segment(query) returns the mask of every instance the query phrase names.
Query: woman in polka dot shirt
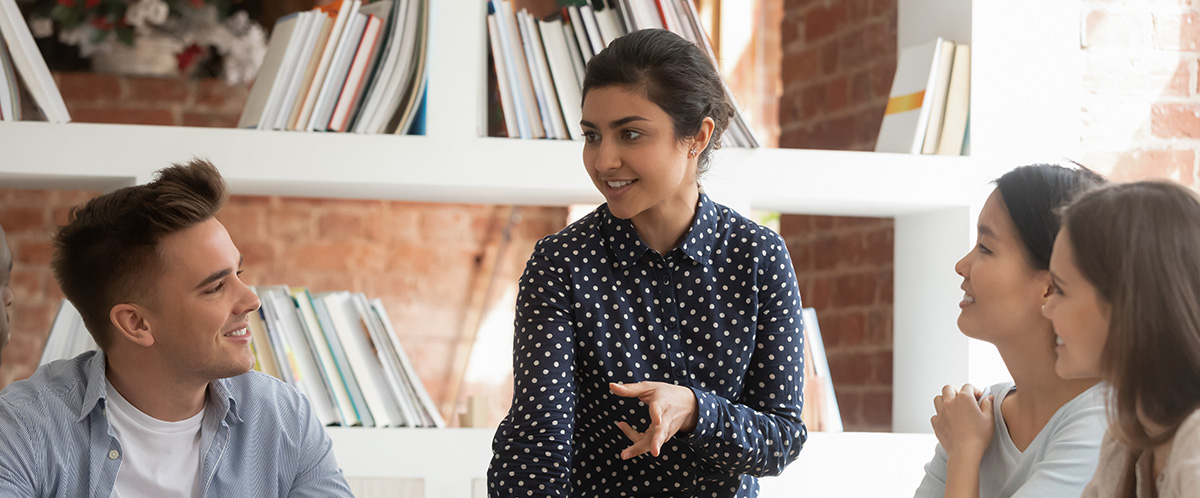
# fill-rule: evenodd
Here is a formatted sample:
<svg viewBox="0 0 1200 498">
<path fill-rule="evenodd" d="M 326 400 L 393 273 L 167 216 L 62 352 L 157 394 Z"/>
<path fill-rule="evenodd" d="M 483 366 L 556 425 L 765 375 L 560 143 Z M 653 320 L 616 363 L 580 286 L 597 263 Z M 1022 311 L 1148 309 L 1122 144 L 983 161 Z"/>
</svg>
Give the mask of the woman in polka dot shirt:
<svg viewBox="0 0 1200 498">
<path fill-rule="evenodd" d="M 583 89 L 584 167 L 608 202 L 580 220 L 538 243 L 521 280 L 515 322 L 513 403 L 494 438 L 488 486 L 491 497 L 538 496 L 587 497 L 641 496 L 750 497 L 758 495 L 757 476 L 779 474 L 798 454 L 808 434 L 802 422 L 803 348 L 800 294 L 782 237 L 706 197 L 697 184 L 734 110 L 710 61 L 694 44 L 664 30 L 642 30 L 617 39 L 588 63 Z"/>
</svg>

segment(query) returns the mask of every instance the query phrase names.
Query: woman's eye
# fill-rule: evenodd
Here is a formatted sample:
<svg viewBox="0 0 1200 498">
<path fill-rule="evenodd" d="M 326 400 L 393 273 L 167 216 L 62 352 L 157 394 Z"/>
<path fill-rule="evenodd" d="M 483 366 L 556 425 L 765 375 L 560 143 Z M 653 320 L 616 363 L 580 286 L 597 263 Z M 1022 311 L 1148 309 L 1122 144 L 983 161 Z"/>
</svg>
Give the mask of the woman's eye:
<svg viewBox="0 0 1200 498">
<path fill-rule="evenodd" d="M 586 143 L 592 143 L 599 139 L 599 135 L 594 132 L 590 131 L 583 132 L 583 137 Z"/>
<path fill-rule="evenodd" d="M 622 130 L 622 138 L 626 140 L 633 140 L 643 135 L 640 132 L 632 130 Z"/>
<path fill-rule="evenodd" d="M 222 282 L 205 292 L 209 294 L 214 294 L 220 292 L 223 288 L 225 284 L 226 283 Z"/>
<path fill-rule="evenodd" d="M 984 254 L 990 254 L 993 252 L 985 246 L 981 244 L 978 244 L 977 246 L 980 252 Z"/>
</svg>

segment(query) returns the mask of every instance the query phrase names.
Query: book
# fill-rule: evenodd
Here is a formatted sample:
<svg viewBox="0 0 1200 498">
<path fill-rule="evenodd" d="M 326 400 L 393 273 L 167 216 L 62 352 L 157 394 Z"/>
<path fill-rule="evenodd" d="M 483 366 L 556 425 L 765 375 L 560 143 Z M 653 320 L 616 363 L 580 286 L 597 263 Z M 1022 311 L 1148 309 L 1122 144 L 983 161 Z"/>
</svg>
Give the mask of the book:
<svg viewBox="0 0 1200 498">
<path fill-rule="evenodd" d="M 922 44 L 902 49 L 898 56 L 895 75 L 875 148 L 877 152 L 921 153 L 932 107 L 933 91 L 938 73 L 937 63 L 943 46 L 941 37 Z"/>
<path fill-rule="evenodd" d="M 378 52 L 380 37 L 384 20 L 378 16 L 368 14 L 366 25 L 358 47 L 347 72 L 347 76 L 339 97 L 334 107 L 328 126 L 329 131 L 345 132 L 350 119 L 354 104 L 358 101 L 364 85 L 369 65 L 375 58 Z"/>
<path fill-rule="evenodd" d="M 316 100 L 313 111 L 308 122 L 307 129 L 311 131 L 326 131 L 334 106 L 344 84 L 354 52 L 357 48 L 366 24 L 367 17 L 358 12 L 361 6 L 360 0 L 353 0 L 348 9 L 346 23 L 336 47 Z"/>
<path fill-rule="evenodd" d="M 28 90 L 48 121 L 55 123 L 65 123 L 70 121 L 70 116 L 61 94 L 47 66 L 17 5 L 15 0 L 0 0 L 0 42 L 6 44 L 14 67 L 24 81 Z"/>
<path fill-rule="evenodd" d="M 259 310 L 249 314 L 248 319 L 248 327 L 251 333 L 253 349 L 256 357 L 255 369 L 277 378 L 282 378 L 272 345 L 265 324 L 260 306 Z"/>
<path fill-rule="evenodd" d="M 935 154 L 948 155 L 959 155 L 963 153 L 970 103 L 970 82 L 971 76 L 970 49 L 969 45 L 958 43 L 955 48 L 953 62 L 942 125 L 942 129 Z"/>
<path fill-rule="evenodd" d="M 601 29 L 598 18 L 590 6 L 584 5 L 577 8 L 579 13 L 586 36 L 586 40 L 581 36 L 579 40 L 581 44 L 587 42 L 590 46 L 590 51 L 593 56 L 603 50 L 611 40 L 613 35 L 611 29 L 607 32 Z"/>
<path fill-rule="evenodd" d="M 398 95 L 400 99 L 398 109 L 385 123 L 384 131 L 399 134 L 405 133 L 423 135 L 425 119 L 424 113 L 426 100 L 428 60 L 427 53 L 429 42 L 429 18 L 430 6 L 426 1 L 422 0 L 416 4 L 415 21 L 411 41 L 416 48 L 404 47 L 411 55 L 411 63 L 405 75 L 406 82 Z"/>
<path fill-rule="evenodd" d="M 585 64 L 593 57 L 595 53 L 591 34 L 588 30 L 597 30 L 594 17 L 591 20 L 591 26 L 585 25 L 585 21 L 582 15 L 580 6 L 572 5 L 567 8 L 567 17 L 570 25 L 573 30 L 580 55 Z M 598 33 L 595 37 L 598 45 L 600 45 Z M 590 8 L 585 5 L 581 8 Z"/>
<path fill-rule="evenodd" d="M 304 59 L 308 61 L 299 79 L 295 94 L 293 105 L 285 124 L 281 129 L 292 130 L 297 130 L 306 101 L 322 59 L 323 52 L 328 44 L 335 22 L 335 18 L 324 11 L 317 10 L 321 22 L 313 24 L 319 28 L 311 44 L 311 50 Z"/>
<path fill-rule="evenodd" d="M 319 322 L 339 374 L 346 386 L 349 397 L 356 416 L 362 426 L 367 427 L 374 427 L 375 423 L 363 396 L 360 385 L 353 371 L 329 313 L 323 300 L 310 296 L 310 301 Z"/>
<path fill-rule="evenodd" d="M 291 13 L 277 20 L 269 39 L 266 53 L 261 64 L 254 82 L 249 93 L 237 126 L 241 128 L 261 129 L 265 127 L 266 121 L 266 111 L 271 97 L 282 78 L 280 73 L 300 17 L 298 13 Z"/>
<path fill-rule="evenodd" d="M 547 137 L 557 139 L 570 139 L 569 134 L 564 121 L 558 94 L 551 75 L 538 21 L 527 11 L 518 12 L 518 20 L 521 24 L 522 32 L 526 42 L 526 52 L 530 62 L 531 74 L 535 83 L 535 90 L 538 91 L 539 105 L 543 106 L 541 110 L 544 124 L 547 130 Z"/>
<path fill-rule="evenodd" d="M 953 41 L 943 40 L 936 61 L 937 72 L 932 85 L 933 91 L 928 123 L 926 127 L 921 154 L 932 154 L 936 152 L 943 122 L 950 77 L 954 59 L 955 45 Z"/>
<path fill-rule="evenodd" d="M 494 13 L 487 15 L 490 52 L 492 56 L 497 89 L 500 98 L 505 128 L 508 137 L 519 137 L 520 133 L 517 123 L 515 101 L 509 83 L 507 66 L 500 39 L 496 17 Z"/>
<path fill-rule="evenodd" d="M 577 41 L 574 30 L 570 25 L 565 24 L 562 26 L 563 32 L 563 36 L 568 46 L 568 50 L 578 86 L 582 89 L 586 72 L 586 61 L 582 58 L 580 45 Z"/>
<path fill-rule="evenodd" d="M 529 138 L 534 138 L 532 125 L 530 123 L 531 116 L 526 99 L 531 97 L 522 85 L 522 76 L 517 72 L 525 71 L 523 58 L 519 60 L 515 48 L 519 42 L 513 38 L 515 33 L 510 32 L 502 0 L 490 0 L 489 9 L 494 19 L 498 38 L 500 42 L 500 51 L 504 60 L 505 72 L 508 78 L 508 87 L 512 93 L 513 107 L 513 114 L 516 120 L 517 134 L 510 137 Z"/>
<path fill-rule="evenodd" d="M 308 130 L 310 121 L 330 66 L 345 29 L 353 1 L 340 0 L 320 8 L 327 12 L 336 14 L 329 34 L 318 60 L 317 65 L 304 97 L 300 112 L 291 128 L 293 130 Z"/>
<path fill-rule="evenodd" d="M 19 90 L 15 84 L 15 68 L 12 63 L 11 57 L 8 52 L 7 44 L 0 40 L 0 121 L 18 121 L 19 102 L 14 97 Z"/>
<path fill-rule="evenodd" d="M 324 21 L 327 17 L 319 11 L 302 12 L 300 24 L 297 28 L 298 32 L 291 42 L 297 45 L 288 49 L 296 55 L 292 60 L 285 59 L 281 72 L 285 72 L 286 77 L 279 87 L 282 93 L 273 97 L 274 101 L 270 105 L 269 113 L 273 118 L 268 128 L 274 130 L 283 130 L 289 125 L 299 90 L 302 84 L 313 55 L 317 39 L 324 27 Z"/>
<path fill-rule="evenodd" d="M 556 19 L 551 21 L 537 21 L 541 32 L 550 73 L 566 131 L 564 138 L 578 140 L 582 139 L 581 114 L 582 99 L 581 94 L 581 83 L 569 53 L 570 48 L 565 37 L 561 21 Z"/>
<path fill-rule="evenodd" d="M 291 369 L 295 386 L 303 393 L 307 395 L 317 417 L 325 425 L 341 425 L 341 420 L 333 405 L 334 403 L 327 378 L 319 368 L 313 354 L 314 348 L 304 330 L 300 320 L 300 313 L 288 287 L 284 286 L 258 287 L 262 308 L 274 317 L 266 322 L 268 329 L 274 328 L 281 339 L 288 365 Z M 273 340 L 273 346 L 279 346 Z"/>
<path fill-rule="evenodd" d="M 531 132 L 527 137 L 522 128 L 522 138 L 543 138 L 547 138 L 547 132 L 543 124 L 538 98 L 534 90 L 532 72 L 526 55 L 521 31 L 518 26 L 516 15 L 509 0 L 501 0 L 499 4 L 500 8 L 500 16 L 499 20 L 502 37 L 506 37 L 509 42 L 505 49 L 511 63 L 509 67 L 516 78 L 515 92 L 520 92 L 521 107 L 525 112 L 517 114 L 519 120 L 523 114 Z"/>
<path fill-rule="evenodd" d="M 841 432 L 843 427 L 840 411 L 837 401 L 815 309 L 811 308 L 803 308 L 805 370 L 804 397 L 805 401 L 802 418 L 810 430 L 828 432 Z"/>
<path fill-rule="evenodd" d="M 363 326 L 369 346 L 382 368 L 387 387 L 401 414 L 399 425 L 410 427 L 422 427 L 423 423 L 415 403 L 415 396 L 411 391 L 400 371 L 399 365 L 381 326 L 370 311 L 368 302 L 362 293 L 350 293 L 350 300 L 357 315 Z"/>
<path fill-rule="evenodd" d="M 382 367 L 369 342 L 366 330 L 355 308 L 350 293 L 340 291 L 318 294 L 316 297 L 322 300 L 346 353 L 355 377 L 359 382 L 365 401 L 371 412 L 376 427 L 400 427 L 404 421 L 396 401 L 390 393 Z"/>
<path fill-rule="evenodd" d="M 410 359 L 400 342 L 398 336 L 392 326 L 392 322 L 381 300 L 375 299 L 370 301 L 372 310 L 376 315 L 384 328 L 386 337 L 390 339 L 393 348 L 406 377 L 413 388 L 428 420 L 432 427 L 445 427 L 445 422 L 435 404 L 417 375 Z"/>
<path fill-rule="evenodd" d="M 348 426 L 362 425 L 349 394 L 349 390 L 332 354 L 332 350 L 313 306 L 311 296 L 307 288 L 299 287 L 291 287 L 290 294 L 296 304 L 301 319 L 300 323 L 312 346 L 316 357 L 316 361 L 322 376 L 329 388 L 334 406 L 337 410 L 341 425 Z"/>
</svg>

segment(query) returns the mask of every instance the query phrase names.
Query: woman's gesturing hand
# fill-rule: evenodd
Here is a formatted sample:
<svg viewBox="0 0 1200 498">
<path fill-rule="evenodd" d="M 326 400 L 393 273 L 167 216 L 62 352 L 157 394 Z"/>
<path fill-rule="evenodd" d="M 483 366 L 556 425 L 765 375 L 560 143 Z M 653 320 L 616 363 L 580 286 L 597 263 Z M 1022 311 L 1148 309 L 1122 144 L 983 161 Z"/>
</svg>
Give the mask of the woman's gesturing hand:
<svg viewBox="0 0 1200 498">
<path fill-rule="evenodd" d="M 622 451 L 621 457 L 626 460 L 648 452 L 656 457 L 660 455 L 662 445 L 678 432 L 689 433 L 695 428 L 698 418 L 698 401 L 691 389 L 681 386 L 659 382 L 646 381 L 637 383 L 626 384 L 610 383 L 610 390 L 615 394 L 622 397 L 636 398 L 649 408 L 651 423 L 645 432 L 639 432 L 623 421 L 616 424 L 634 444 Z"/>
<path fill-rule="evenodd" d="M 994 430 L 993 395 L 979 400 L 983 393 L 968 383 L 959 390 L 955 390 L 949 385 L 944 387 L 941 395 L 935 397 L 934 402 L 936 413 L 931 419 L 931 424 L 938 439 L 945 451 L 952 455 L 960 451 L 973 455 L 981 456 L 991 441 Z"/>
</svg>

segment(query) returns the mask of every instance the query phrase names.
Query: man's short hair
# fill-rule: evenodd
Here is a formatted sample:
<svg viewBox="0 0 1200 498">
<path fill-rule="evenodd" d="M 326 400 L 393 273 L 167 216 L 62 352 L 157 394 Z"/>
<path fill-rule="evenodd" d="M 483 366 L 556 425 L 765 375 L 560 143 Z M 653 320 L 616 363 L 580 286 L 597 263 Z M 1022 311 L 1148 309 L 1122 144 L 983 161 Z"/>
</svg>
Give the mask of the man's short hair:
<svg viewBox="0 0 1200 498">
<path fill-rule="evenodd" d="M 175 164 L 157 172 L 153 181 L 147 184 L 123 188 L 100 196 L 72 209 L 68 221 L 55 235 L 52 267 L 56 279 L 64 294 L 79 312 L 85 325 L 101 349 L 108 349 L 114 327 L 109 317 L 112 306 L 148 297 L 154 292 L 152 276 L 159 272 L 162 262 L 157 249 L 161 238 L 211 219 L 227 199 L 226 185 L 218 170 L 207 160 L 195 159 L 186 164 Z"/>
</svg>

